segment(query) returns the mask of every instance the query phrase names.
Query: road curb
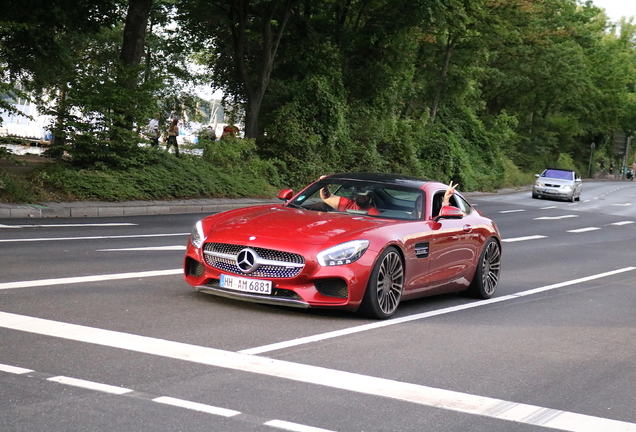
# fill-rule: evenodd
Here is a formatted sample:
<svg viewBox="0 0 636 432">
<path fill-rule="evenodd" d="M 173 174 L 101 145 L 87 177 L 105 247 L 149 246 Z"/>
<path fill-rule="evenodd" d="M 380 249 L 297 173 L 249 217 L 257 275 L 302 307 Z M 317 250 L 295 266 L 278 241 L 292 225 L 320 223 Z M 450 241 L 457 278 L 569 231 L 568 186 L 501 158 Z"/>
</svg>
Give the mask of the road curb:
<svg viewBox="0 0 636 432">
<path fill-rule="evenodd" d="M 21 204 L 16 205 L 6 204 L 0 204 L 0 218 L 58 218 L 81 217 L 103 217 L 193 213 L 212 213 L 255 205 L 280 203 L 280 200 L 270 199 L 239 199 L 233 200 L 225 199 L 223 200 L 198 200 L 171 202 L 128 202 L 116 203 L 94 202 Z"/>
</svg>

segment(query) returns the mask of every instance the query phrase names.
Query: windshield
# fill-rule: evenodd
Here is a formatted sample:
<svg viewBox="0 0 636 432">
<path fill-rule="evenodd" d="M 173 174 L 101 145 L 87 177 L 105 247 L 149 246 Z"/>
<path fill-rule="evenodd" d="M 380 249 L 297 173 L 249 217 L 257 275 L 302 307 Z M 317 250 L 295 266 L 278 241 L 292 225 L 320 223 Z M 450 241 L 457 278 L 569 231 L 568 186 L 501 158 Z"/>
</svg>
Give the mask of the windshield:
<svg viewBox="0 0 636 432">
<path fill-rule="evenodd" d="M 312 185 L 286 205 L 315 211 L 330 212 L 339 212 L 383 218 L 404 220 L 409 219 L 420 219 L 422 214 L 423 191 L 419 189 L 365 181 L 341 180 L 324 179 Z"/>
<path fill-rule="evenodd" d="M 546 169 L 542 175 L 542 177 L 565 180 L 574 180 L 574 174 L 572 171 L 568 171 L 551 169 Z"/>
</svg>

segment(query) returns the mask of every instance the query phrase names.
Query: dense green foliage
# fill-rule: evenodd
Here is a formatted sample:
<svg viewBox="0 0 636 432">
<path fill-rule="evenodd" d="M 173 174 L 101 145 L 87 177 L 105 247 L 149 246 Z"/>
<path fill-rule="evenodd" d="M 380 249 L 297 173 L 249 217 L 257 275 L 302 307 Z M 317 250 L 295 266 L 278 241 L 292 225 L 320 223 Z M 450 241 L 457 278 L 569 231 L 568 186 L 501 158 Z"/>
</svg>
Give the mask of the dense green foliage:
<svg viewBox="0 0 636 432">
<path fill-rule="evenodd" d="M 24 174 L 11 173 L 7 170 L 0 170 L 0 202 L 32 202 L 54 200 L 93 200 L 114 201 L 137 200 L 159 200 L 179 198 L 215 198 L 272 197 L 278 192 L 266 179 L 272 179 L 276 172 L 271 163 L 262 161 L 256 156 L 245 154 L 245 139 L 235 145 L 225 143 L 222 152 L 207 146 L 205 158 L 185 154 L 178 158 L 162 149 L 141 148 L 137 157 L 145 162 L 136 169 L 116 169 L 105 167 L 101 169 L 83 169 L 66 164 L 53 163 L 44 165 Z M 0 153 L 0 161 L 21 164 L 14 156 Z"/>
<path fill-rule="evenodd" d="M 636 26 L 630 20 L 612 24 L 594 4 L 577 0 L 241 0 L 110 0 L 107 7 L 92 8 L 84 1 L 71 11 L 66 0 L 48 0 L 45 15 L 20 13 L 14 2 L 0 21 L 0 90 L 7 93 L 17 86 L 36 95 L 40 105 L 55 117 L 56 144 L 49 154 L 64 164 L 48 170 L 41 178 L 80 197 L 104 198 L 99 191 L 116 177 L 121 196 L 128 196 L 126 175 L 135 178 L 138 197 L 179 197 L 229 193 L 215 189 L 214 182 L 225 184 L 218 172 L 241 171 L 250 157 L 250 174 L 274 186 L 298 186 L 327 173 L 347 171 L 390 171 L 461 183 L 462 190 L 488 190 L 528 182 L 528 175 L 554 164 L 576 169 L 586 175 L 597 170 L 601 157 L 618 165 L 633 158 L 633 149 L 626 155 L 624 143 L 613 143 L 616 131 L 631 136 L 636 124 Z M 188 85 L 202 81 L 222 90 L 234 113 L 244 113 L 246 140 L 237 140 L 224 147 L 213 141 L 200 140 L 203 157 L 175 161 L 156 157 L 138 144 L 143 126 L 158 111 L 162 122 L 171 114 L 207 121 Z M 187 179 L 179 185 L 149 185 L 143 179 L 172 177 L 170 169 L 182 170 Z M 131 37 L 125 22 L 139 14 L 136 39 Z M 29 31 L 46 20 L 46 37 L 36 37 Z M 137 46 L 145 47 L 135 55 L 123 55 Z M 199 75 L 192 73 L 192 61 L 200 64 Z"/>
</svg>

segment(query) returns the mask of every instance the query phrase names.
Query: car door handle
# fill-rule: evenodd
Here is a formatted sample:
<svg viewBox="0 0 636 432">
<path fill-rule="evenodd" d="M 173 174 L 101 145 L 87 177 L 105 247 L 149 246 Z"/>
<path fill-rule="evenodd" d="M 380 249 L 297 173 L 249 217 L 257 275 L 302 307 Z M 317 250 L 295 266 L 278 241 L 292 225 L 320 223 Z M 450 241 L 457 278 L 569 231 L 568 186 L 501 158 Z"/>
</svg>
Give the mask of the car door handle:
<svg viewBox="0 0 636 432">
<path fill-rule="evenodd" d="M 463 231 L 469 233 L 472 231 L 472 226 L 468 224 L 467 224 L 463 226 Z"/>
</svg>

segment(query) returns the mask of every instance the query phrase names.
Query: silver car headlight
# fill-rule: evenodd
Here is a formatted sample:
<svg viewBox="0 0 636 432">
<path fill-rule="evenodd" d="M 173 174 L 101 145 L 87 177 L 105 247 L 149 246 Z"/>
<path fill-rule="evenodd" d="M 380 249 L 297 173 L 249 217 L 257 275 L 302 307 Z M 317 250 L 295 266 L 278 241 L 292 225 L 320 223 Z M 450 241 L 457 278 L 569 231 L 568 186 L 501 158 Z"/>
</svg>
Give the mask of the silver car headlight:
<svg viewBox="0 0 636 432">
<path fill-rule="evenodd" d="M 321 266 L 333 266 L 349 264 L 359 259 L 366 251 L 369 245 L 369 240 L 355 240 L 338 245 L 325 250 L 317 254 L 317 260 Z"/>
<path fill-rule="evenodd" d="M 198 221 L 195 225 L 191 233 L 190 238 L 190 242 L 194 247 L 198 249 L 202 246 L 204 239 L 204 235 L 201 221 Z"/>
<path fill-rule="evenodd" d="M 535 183 L 537 187 L 542 187 L 544 186 L 542 182 L 537 181 L 536 183 Z"/>
<path fill-rule="evenodd" d="M 572 186 L 568 185 L 564 185 L 561 187 L 567 191 L 569 191 L 573 189 Z"/>
</svg>

